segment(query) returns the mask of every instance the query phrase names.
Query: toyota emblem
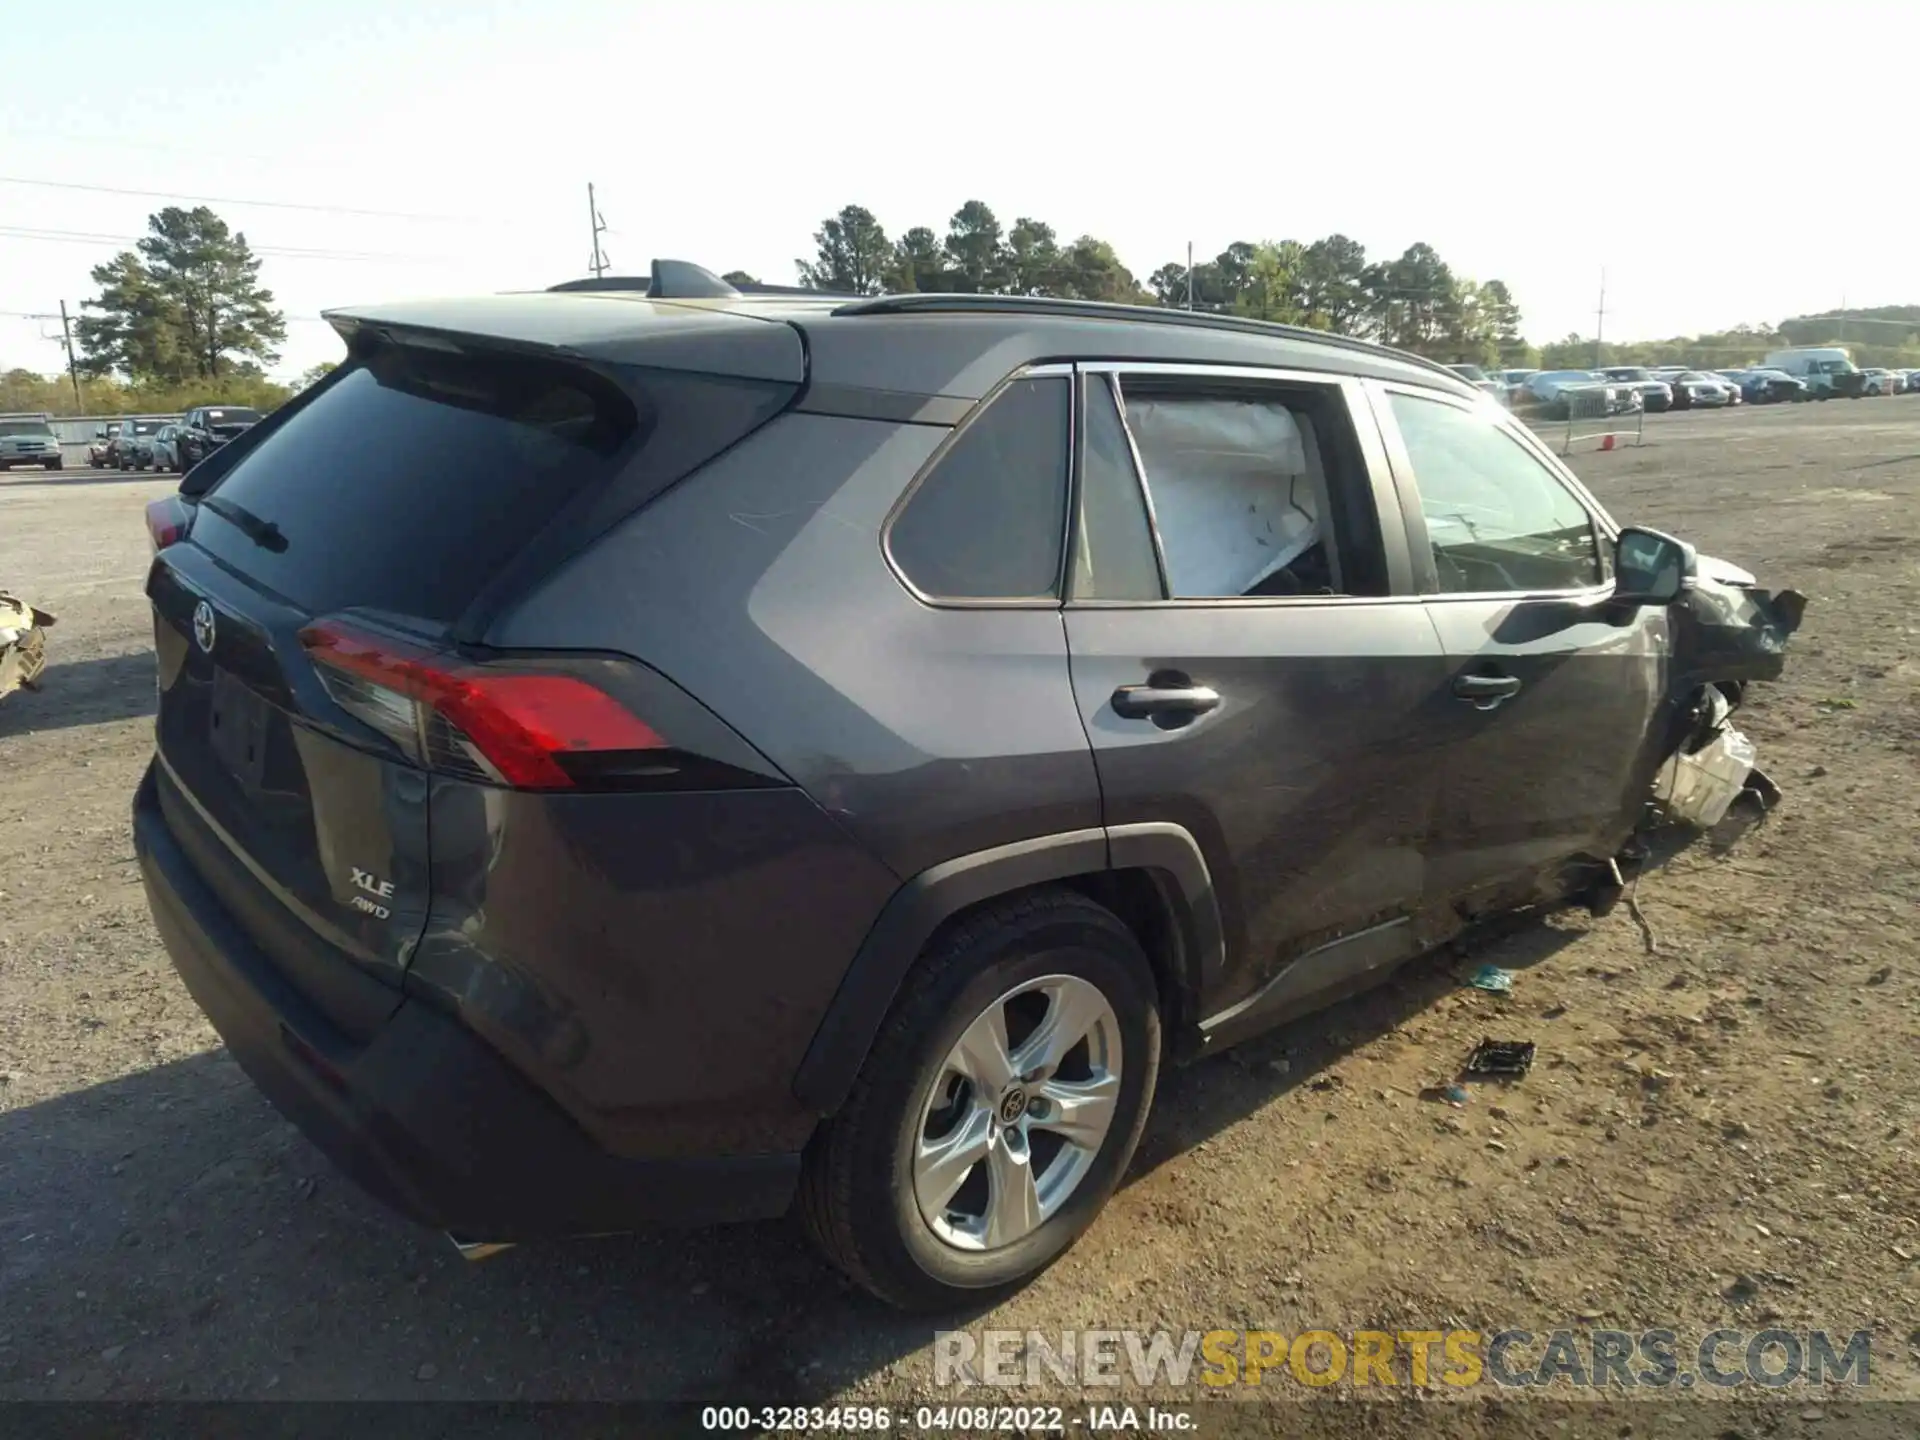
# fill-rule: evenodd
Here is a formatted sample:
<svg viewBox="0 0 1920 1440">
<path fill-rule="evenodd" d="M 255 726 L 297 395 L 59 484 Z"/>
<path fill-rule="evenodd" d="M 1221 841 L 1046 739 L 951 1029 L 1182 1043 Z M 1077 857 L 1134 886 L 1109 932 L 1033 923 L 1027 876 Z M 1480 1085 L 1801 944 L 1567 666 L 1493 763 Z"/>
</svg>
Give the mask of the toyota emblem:
<svg viewBox="0 0 1920 1440">
<path fill-rule="evenodd" d="M 216 625 L 215 614 L 210 604 L 203 599 L 195 607 L 192 617 L 192 628 L 195 641 L 203 652 L 211 653 L 216 639 Z"/>
</svg>

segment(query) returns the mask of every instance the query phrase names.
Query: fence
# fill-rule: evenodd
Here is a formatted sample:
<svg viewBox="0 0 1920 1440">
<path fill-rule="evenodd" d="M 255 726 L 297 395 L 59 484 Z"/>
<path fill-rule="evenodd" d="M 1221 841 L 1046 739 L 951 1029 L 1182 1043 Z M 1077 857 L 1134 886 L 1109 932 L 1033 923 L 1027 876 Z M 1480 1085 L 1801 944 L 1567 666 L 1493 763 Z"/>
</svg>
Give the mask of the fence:
<svg viewBox="0 0 1920 1440">
<path fill-rule="evenodd" d="M 1616 397 L 1623 393 L 1631 399 L 1631 409 L 1621 409 L 1617 399 L 1610 403 L 1608 388 L 1596 386 L 1590 389 L 1571 389 L 1564 392 L 1568 413 L 1560 451 L 1564 455 L 1571 454 L 1576 441 L 1597 440 L 1599 450 L 1611 450 L 1624 442 L 1637 446 L 1644 443 L 1644 403 L 1637 392 L 1622 387 L 1611 390 Z M 1597 424 L 1606 428 L 1592 428 Z"/>
</svg>

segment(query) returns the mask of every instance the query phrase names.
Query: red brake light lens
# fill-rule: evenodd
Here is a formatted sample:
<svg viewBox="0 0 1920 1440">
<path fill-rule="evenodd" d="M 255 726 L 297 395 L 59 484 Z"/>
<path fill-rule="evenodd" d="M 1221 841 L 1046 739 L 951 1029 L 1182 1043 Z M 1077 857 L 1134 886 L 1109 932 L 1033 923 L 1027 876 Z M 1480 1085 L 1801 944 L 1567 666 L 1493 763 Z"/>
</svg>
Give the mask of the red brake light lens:
<svg viewBox="0 0 1920 1440">
<path fill-rule="evenodd" d="M 153 551 L 156 553 L 184 539 L 190 526 L 192 511 L 177 495 L 168 495 L 148 503 L 145 509 L 146 522 Z"/>
<path fill-rule="evenodd" d="M 546 671 L 483 666 L 327 620 L 304 628 L 300 639 L 314 663 L 384 692 L 375 708 L 360 702 L 348 708 L 409 747 L 418 756 L 435 757 L 446 749 L 425 734 L 432 721 L 451 728 L 453 741 L 489 772 L 485 777 L 515 788 L 553 790 L 576 788 L 578 782 L 566 763 L 569 757 L 665 749 L 668 742 L 614 698 L 578 676 Z M 393 698 L 409 701 L 426 713 L 416 712 L 413 738 L 395 733 Z"/>
</svg>

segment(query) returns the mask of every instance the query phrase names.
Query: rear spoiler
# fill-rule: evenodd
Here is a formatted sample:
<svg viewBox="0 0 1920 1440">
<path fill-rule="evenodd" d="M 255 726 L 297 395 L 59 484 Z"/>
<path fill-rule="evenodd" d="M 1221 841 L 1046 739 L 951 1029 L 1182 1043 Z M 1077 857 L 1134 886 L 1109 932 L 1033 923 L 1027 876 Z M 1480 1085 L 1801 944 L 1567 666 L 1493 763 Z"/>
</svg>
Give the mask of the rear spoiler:
<svg viewBox="0 0 1920 1440">
<path fill-rule="evenodd" d="M 776 285 L 757 281 L 730 282 L 692 262 L 667 259 L 655 259 L 648 277 L 600 276 L 571 280 L 548 287 L 549 292 L 621 292 L 643 294 L 653 299 L 721 299 L 752 295 L 787 295 L 803 297 L 857 299 L 861 297 L 797 286 Z"/>
</svg>

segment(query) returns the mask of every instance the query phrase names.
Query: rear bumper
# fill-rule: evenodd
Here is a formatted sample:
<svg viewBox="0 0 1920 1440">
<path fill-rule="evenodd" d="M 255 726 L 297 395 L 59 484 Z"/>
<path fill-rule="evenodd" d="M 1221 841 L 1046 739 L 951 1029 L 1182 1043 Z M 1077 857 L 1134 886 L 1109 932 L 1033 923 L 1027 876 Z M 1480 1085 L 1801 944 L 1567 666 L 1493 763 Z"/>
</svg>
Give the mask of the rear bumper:
<svg viewBox="0 0 1920 1440">
<path fill-rule="evenodd" d="M 766 1218 L 786 1211 L 800 1174 L 798 1154 L 658 1160 L 612 1156 L 469 1029 L 419 1000 L 404 1000 L 368 1042 L 359 1045 L 343 1035 L 266 959 L 199 876 L 165 823 L 151 767 L 134 800 L 134 839 L 150 908 L 175 968 L 239 1065 L 277 1108 L 342 1170 L 379 1200 L 423 1223 L 487 1241 L 627 1230 L 642 1226 Z"/>
</svg>

